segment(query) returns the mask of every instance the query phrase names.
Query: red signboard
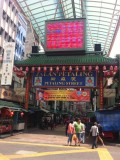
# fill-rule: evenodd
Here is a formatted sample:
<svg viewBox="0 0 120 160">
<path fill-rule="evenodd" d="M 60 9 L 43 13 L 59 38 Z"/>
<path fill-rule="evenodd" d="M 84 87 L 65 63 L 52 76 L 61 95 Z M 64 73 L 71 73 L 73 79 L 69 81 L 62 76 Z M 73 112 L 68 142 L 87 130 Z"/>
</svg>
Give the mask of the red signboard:
<svg viewBox="0 0 120 160">
<path fill-rule="evenodd" d="M 74 19 L 76 20 L 71 20 L 53 21 L 46 21 L 46 43 L 45 48 L 46 46 L 46 51 L 57 51 L 74 50 L 72 49 L 81 50 L 85 50 L 85 19 Z"/>
<path fill-rule="evenodd" d="M 44 99 L 44 101 L 56 101 L 54 100 L 63 101 L 72 101 L 76 102 L 74 101 L 79 102 L 90 102 L 90 92 L 89 90 L 81 91 L 73 90 L 75 91 L 69 90 L 45 90 L 44 93 L 38 92 L 37 93 L 37 100 L 41 100 Z"/>
</svg>

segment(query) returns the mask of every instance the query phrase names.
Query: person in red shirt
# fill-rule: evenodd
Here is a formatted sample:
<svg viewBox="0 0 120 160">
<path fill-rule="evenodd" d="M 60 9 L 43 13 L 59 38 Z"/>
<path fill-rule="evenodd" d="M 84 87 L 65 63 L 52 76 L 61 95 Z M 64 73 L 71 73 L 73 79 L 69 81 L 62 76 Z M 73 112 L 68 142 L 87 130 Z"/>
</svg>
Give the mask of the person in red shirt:
<svg viewBox="0 0 120 160">
<path fill-rule="evenodd" d="M 73 121 L 71 120 L 68 126 L 67 132 L 68 138 L 68 145 L 71 145 L 72 143 L 72 139 L 74 132 L 75 134 L 74 124 L 73 126 Z"/>
</svg>

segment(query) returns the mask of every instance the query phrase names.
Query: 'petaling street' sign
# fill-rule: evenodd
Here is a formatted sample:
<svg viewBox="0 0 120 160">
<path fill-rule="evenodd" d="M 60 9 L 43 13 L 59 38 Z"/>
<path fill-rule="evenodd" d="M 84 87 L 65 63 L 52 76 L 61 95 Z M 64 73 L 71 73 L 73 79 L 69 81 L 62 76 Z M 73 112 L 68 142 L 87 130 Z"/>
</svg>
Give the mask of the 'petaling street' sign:
<svg viewBox="0 0 120 160">
<path fill-rule="evenodd" d="M 35 73 L 34 72 L 32 83 L 33 87 L 96 87 L 97 83 L 96 75 L 96 71 L 91 71 L 93 72 L 57 72 L 59 73 L 53 72 L 52 73 L 48 72 L 44 73 L 45 72 Z"/>
</svg>

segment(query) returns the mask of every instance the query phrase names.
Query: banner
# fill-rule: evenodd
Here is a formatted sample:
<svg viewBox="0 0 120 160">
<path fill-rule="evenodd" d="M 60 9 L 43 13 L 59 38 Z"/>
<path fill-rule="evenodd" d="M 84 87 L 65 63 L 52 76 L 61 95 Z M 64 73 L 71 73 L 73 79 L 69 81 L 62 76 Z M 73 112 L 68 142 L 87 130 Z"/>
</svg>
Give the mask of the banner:
<svg viewBox="0 0 120 160">
<path fill-rule="evenodd" d="M 38 73 L 34 73 L 33 78 L 33 87 L 42 87 L 46 86 L 47 87 L 51 86 L 58 87 L 64 87 L 62 86 L 67 87 L 96 87 L 97 79 L 96 80 L 97 75 L 96 77 L 96 73 L 95 71 L 89 72 L 84 72 L 80 71 L 82 72 L 57 72 L 59 73 L 54 72 L 50 73 L 50 72 L 43 73 L 43 72 Z"/>
<path fill-rule="evenodd" d="M 90 92 L 87 90 L 83 91 L 79 91 L 73 90 L 75 91 L 69 90 L 47 90 L 45 91 L 44 91 L 43 95 L 43 99 L 46 101 L 56 101 L 54 100 L 61 101 L 72 101 L 76 102 L 74 101 L 85 102 L 89 102 L 90 100 Z"/>
<path fill-rule="evenodd" d="M 15 42 L 5 42 L 4 45 L 4 54 L 3 58 L 2 71 L 1 85 L 11 85 L 12 81 L 13 66 L 14 59 L 15 47 Z"/>
</svg>

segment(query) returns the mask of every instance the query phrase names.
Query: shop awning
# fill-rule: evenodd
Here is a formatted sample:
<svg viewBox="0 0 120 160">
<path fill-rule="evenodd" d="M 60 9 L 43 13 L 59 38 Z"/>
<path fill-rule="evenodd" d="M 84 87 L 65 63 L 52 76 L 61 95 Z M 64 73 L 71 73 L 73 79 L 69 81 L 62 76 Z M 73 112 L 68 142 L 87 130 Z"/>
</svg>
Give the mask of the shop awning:
<svg viewBox="0 0 120 160">
<path fill-rule="evenodd" d="M 7 108 L 14 111 L 22 111 L 27 112 L 27 110 L 22 108 L 21 109 L 21 105 L 13 102 L 6 101 L 0 100 L 0 109 L 3 108 Z"/>
<path fill-rule="evenodd" d="M 40 108 L 40 111 L 42 111 L 46 113 L 49 113 L 50 111 L 43 108 Z"/>
</svg>

